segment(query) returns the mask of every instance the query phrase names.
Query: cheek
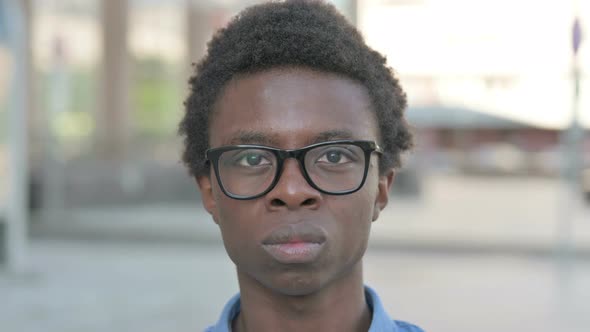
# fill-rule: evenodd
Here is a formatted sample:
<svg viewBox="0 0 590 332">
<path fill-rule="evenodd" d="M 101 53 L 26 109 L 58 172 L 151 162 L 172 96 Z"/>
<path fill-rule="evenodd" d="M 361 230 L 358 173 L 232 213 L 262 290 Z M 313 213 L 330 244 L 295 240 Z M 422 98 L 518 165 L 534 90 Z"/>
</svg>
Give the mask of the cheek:
<svg viewBox="0 0 590 332">
<path fill-rule="evenodd" d="M 379 180 L 378 176 L 374 170 L 370 169 L 364 184 L 361 189 L 350 197 L 351 201 L 349 202 L 351 213 L 354 215 L 358 223 L 371 225 L 373 212 L 378 193 L 378 188 Z"/>
<path fill-rule="evenodd" d="M 229 198 L 219 190 L 215 190 L 215 198 L 217 202 L 217 218 L 223 241 L 226 250 L 230 258 L 236 265 L 249 261 L 251 257 L 256 256 L 252 253 L 256 250 L 256 245 L 258 237 L 256 218 L 252 218 L 256 213 L 256 209 L 252 201 L 240 201 Z"/>
<path fill-rule="evenodd" d="M 341 196 L 332 201 L 330 205 L 330 209 L 337 223 L 338 244 L 343 251 L 347 251 L 351 254 L 356 251 L 364 251 L 370 232 L 372 216 L 374 204 L 374 194 L 364 189 L 368 187 L 364 187 L 356 193 L 346 196 Z"/>
<path fill-rule="evenodd" d="M 364 185 L 359 191 L 351 195 L 350 200 L 343 204 L 339 213 L 341 214 L 342 220 L 346 220 L 346 225 L 344 230 L 346 239 L 344 240 L 349 244 L 356 243 L 362 250 L 366 249 L 366 245 L 368 241 L 375 207 L 375 203 L 378 192 L 378 176 L 371 168 Z"/>
</svg>

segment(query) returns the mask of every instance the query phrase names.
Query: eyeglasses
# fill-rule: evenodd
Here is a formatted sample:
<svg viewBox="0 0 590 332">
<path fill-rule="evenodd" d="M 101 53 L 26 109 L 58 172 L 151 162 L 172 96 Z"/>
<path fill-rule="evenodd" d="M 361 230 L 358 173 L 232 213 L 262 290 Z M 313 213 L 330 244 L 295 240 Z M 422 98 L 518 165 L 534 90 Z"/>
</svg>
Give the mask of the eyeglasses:
<svg viewBox="0 0 590 332">
<path fill-rule="evenodd" d="M 286 150 L 258 145 L 236 145 L 213 148 L 206 151 L 206 160 L 212 164 L 220 187 L 225 194 L 233 199 L 244 200 L 253 199 L 264 195 L 272 190 L 278 182 L 286 159 L 295 158 L 298 162 L 303 175 L 310 186 L 323 193 L 334 195 L 343 195 L 352 193 L 359 190 L 363 185 L 367 176 L 370 161 L 370 157 L 373 152 L 382 153 L 382 149 L 373 141 L 353 140 L 340 140 L 319 143 L 293 150 Z"/>
</svg>

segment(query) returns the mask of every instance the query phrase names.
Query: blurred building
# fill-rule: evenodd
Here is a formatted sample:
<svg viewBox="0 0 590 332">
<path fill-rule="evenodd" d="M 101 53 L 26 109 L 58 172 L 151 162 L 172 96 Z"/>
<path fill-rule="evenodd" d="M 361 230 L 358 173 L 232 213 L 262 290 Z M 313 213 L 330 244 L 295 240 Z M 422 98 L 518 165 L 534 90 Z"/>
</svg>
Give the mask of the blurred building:
<svg viewBox="0 0 590 332">
<path fill-rule="evenodd" d="M 213 33 L 243 8 L 261 1 L 225 0 L 210 1 L 190 0 L 161 1 L 155 0 L 22 0 L 27 16 L 29 54 L 31 62 L 28 92 L 31 101 L 28 118 L 30 150 L 30 204 L 33 209 L 59 210 L 73 206 L 143 204 L 151 202 L 183 201 L 194 202 L 198 194 L 179 161 L 181 143 L 176 134 L 176 129 L 183 112 L 182 102 L 188 93 L 187 81 L 193 70 L 192 65 L 204 55 L 206 44 Z M 354 21 L 356 12 L 356 0 L 334 0 L 335 4 Z M 0 130 L 0 162 L 6 158 L 4 132 Z M 0 95 L 0 123 L 4 123 L 4 103 L 8 97 Z M 9 67 L 11 53 L 0 52 L 0 62 Z M 9 80 L 0 80 L 0 86 L 8 84 Z"/>
<path fill-rule="evenodd" d="M 542 175 L 558 176 L 570 161 L 564 142 L 564 132 L 571 124 L 574 111 L 574 87 L 572 75 L 572 29 L 573 17 L 578 16 L 584 25 L 590 18 L 590 2 L 534 1 L 530 0 L 489 2 L 460 0 L 438 1 L 408 0 L 365 0 L 359 8 L 359 26 L 372 46 L 387 55 L 390 64 L 400 77 L 409 99 L 408 120 L 418 131 L 415 157 L 422 169 L 437 169 L 465 174 Z M 582 43 L 578 56 L 582 79 L 578 109 L 578 121 L 585 129 L 578 153 L 585 167 L 590 167 L 590 90 L 585 83 L 585 69 L 590 67 L 587 44 Z"/>
<path fill-rule="evenodd" d="M 466 174 L 514 175 L 527 176 L 559 176 L 567 157 L 565 151 L 560 146 L 563 133 L 560 129 L 539 127 L 526 122 L 469 109 L 438 106 L 429 107 L 410 107 L 407 116 L 409 121 L 416 127 L 417 149 L 425 159 L 421 162 L 431 169 L 452 170 Z M 586 134 L 581 151 L 584 163 L 590 166 L 590 135 Z"/>
<path fill-rule="evenodd" d="M 146 204 L 152 202 L 195 202 L 199 195 L 179 162 L 181 143 L 176 134 L 176 126 L 183 113 L 182 103 L 188 92 L 186 82 L 192 71 L 191 64 L 199 60 L 212 33 L 243 8 L 260 0 L 222 0 L 208 1 L 186 0 L 22 0 L 27 6 L 31 66 L 29 134 L 30 142 L 31 206 L 57 210 L 73 206 Z M 410 159 L 421 171 L 436 170 L 478 173 L 557 175 L 561 158 L 559 143 L 560 132 L 568 125 L 571 103 L 569 30 L 574 8 L 559 1 L 503 1 L 491 3 L 478 1 L 370 0 L 333 0 L 335 4 L 360 28 L 370 45 L 386 55 L 408 93 L 410 106 L 408 118 L 419 134 L 416 152 Z M 584 87 L 581 110 L 588 109 L 588 89 Z M 581 121 L 587 128 L 590 124 L 590 115 L 584 110 Z M 584 156 L 590 155 L 587 132 Z M 588 57 L 582 57 L 582 68 L 588 68 Z M 5 154 L 0 140 L 0 162 Z M 6 55 L 0 52 L 0 62 L 7 62 Z M 528 25 L 519 23 L 526 13 Z M 587 45 L 580 52 L 587 55 Z M 7 96 L 0 96 L 0 106 Z"/>
</svg>

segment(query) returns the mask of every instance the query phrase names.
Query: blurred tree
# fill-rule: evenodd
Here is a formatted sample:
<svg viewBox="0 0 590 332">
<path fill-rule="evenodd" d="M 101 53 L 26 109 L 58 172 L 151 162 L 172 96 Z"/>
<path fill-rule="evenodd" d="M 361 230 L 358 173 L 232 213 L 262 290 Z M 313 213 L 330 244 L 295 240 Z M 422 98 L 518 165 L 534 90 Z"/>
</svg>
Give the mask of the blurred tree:
<svg viewBox="0 0 590 332">
<path fill-rule="evenodd" d="M 184 90 L 181 86 L 182 82 L 176 78 L 179 77 L 179 66 L 165 62 L 164 60 L 156 57 L 134 59 L 132 94 L 132 103 L 134 111 L 135 129 L 139 138 L 143 138 L 162 139 L 176 135 L 176 127 L 181 113 L 182 105 L 182 101 Z"/>
</svg>

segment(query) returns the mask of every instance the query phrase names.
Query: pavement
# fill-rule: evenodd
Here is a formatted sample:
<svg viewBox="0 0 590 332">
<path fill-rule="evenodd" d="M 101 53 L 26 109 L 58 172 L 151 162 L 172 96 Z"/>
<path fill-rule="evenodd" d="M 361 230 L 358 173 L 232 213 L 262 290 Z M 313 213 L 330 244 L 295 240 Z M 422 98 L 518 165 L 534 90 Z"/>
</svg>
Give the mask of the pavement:
<svg viewBox="0 0 590 332">
<path fill-rule="evenodd" d="M 211 244 L 160 244 L 83 241 L 56 239 L 34 239 L 30 248 L 31 268 L 24 274 L 0 273 L 0 330 L 4 332 L 178 332 L 201 331 L 216 320 L 224 304 L 237 290 L 235 271 L 222 246 Z M 370 248 L 365 258 L 365 281 L 378 291 L 386 308 L 392 317 L 413 322 L 430 332 L 495 332 L 499 331 L 572 332 L 587 332 L 590 327 L 587 304 L 590 297 L 590 261 L 581 259 L 560 261 L 549 258 L 473 253 L 458 254 L 414 252 Z"/>
<path fill-rule="evenodd" d="M 379 292 L 392 317 L 417 323 L 428 331 L 447 332 L 548 331 L 585 332 L 590 331 L 590 318 L 587 305 L 590 300 L 590 206 L 574 202 L 557 180 L 532 178 L 470 178 L 450 176 L 430 177 L 424 184 L 422 197 L 416 199 L 393 196 L 388 207 L 373 227 L 370 246 L 365 259 L 365 281 Z M 238 290 L 234 268 L 225 254 L 217 227 L 198 203 L 191 204 L 164 204 L 120 207 L 71 209 L 36 218 L 32 226 L 28 271 L 18 274 L 0 270 L 0 331 L 4 332 L 199 331 L 216 320 L 224 302 Z"/>
</svg>

